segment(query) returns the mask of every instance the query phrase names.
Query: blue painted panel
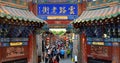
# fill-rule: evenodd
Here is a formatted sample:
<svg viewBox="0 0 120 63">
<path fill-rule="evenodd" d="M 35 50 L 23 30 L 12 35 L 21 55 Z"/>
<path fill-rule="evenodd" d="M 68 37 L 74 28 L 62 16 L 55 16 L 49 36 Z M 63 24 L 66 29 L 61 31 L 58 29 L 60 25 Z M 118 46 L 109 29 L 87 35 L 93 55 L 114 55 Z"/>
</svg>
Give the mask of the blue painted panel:
<svg viewBox="0 0 120 63">
<path fill-rule="evenodd" d="M 88 43 L 90 40 L 92 42 L 93 41 L 92 38 L 87 38 Z"/>
<path fill-rule="evenodd" d="M 120 42 L 120 38 L 118 38 L 118 42 Z"/>
<path fill-rule="evenodd" d="M 92 42 L 87 42 L 88 45 L 92 45 Z"/>
<path fill-rule="evenodd" d="M 38 4 L 38 15 L 56 15 L 54 16 L 59 15 L 78 15 L 78 8 L 77 4 Z"/>
<path fill-rule="evenodd" d="M 8 43 L 2 43 L 2 46 L 5 47 L 10 46 L 10 44 Z"/>
<path fill-rule="evenodd" d="M 105 43 L 105 46 L 112 46 L 112 43 Z"/>
<path fill-rule="evenodd" d="M 68 16 L 68 19 L 71 20 L 78 18 L 78 16 L 77 15 L 73 16 L 69 15 L 71 16 Z"/>
<path fill-rule="evenodd" d="M 10 38 L 0 38 L 0 42 L 10 42 Z"/>
<path fill-rule="evenodd" d="M 22 42 L 23 44 L 21 45 L 28 45 L 28 42 Z"/>
<path fill-rule="evenodd" d="M 38 18 L 45 20 L 47 20 L 47 16 L 39 15 Z"/>
<path fill-rule="evenodd" d="M 110 38 L 106 38 L 105 40 L 104 38 L 104 42 L 112 42 L 114 41 Z"/>
<path fill-rule="evenodd" d="M 0 42 L 4 42 L 4 39 L 2 38 L 0 38 Z"/>
<path fill-rule="evenodd" d="M 118 42 L 118 38 L 114 38 L 113 41 L 114 42 Z"/>
<path fill-rule="evenodd" d="M 97 42 L 104 41 L 104 39 L 102 38 L 92 38 L 93 41 Z"/>
</svg>

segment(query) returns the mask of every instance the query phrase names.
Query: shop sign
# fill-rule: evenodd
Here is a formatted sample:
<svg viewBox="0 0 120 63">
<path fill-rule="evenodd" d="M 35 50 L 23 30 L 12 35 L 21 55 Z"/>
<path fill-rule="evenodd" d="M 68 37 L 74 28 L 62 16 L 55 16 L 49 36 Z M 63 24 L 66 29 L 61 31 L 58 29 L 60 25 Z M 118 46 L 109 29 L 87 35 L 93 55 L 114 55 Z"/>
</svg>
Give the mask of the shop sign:
<svg viewBox="0 0 120 63">
<path fill-rule="evenodd" d="M 92 42 L 93 45 L 104 45 L 104 42 Z"/>
<path fill-rule="evenodd" d="M 101 58 L 98 56 L 108 57 L 110 55 L 108 54 L 109 48 L 108 47 L 98 46 L 91 46 L 91 51 L 90 49 L 92 56 L 93 54 L 97 55 L 98 58 Z M 97 63 L 96 61 L 95 63 Z M 93 62 L 92 61 L 92 63 L 93 63 Z M 100 63 L 101 63 L 101 62 L 100 61 Z"/>
<path fill-rule="evenodd" d="M 78 8 L 77 4 L 39 4 L 38 7 L 38 15 L 78 15 Z"/>
<path fill-rule="evenodd" d="M 10 46 L 20 46 L 24 43 L 21 42 L 10 42 Z"/>
<path fill-rule="evenodd" d="M 6 58 L 15 57 L 19 56 L 23 56 L 25 51 L 24 48 L 25 47 L 19 46 L 17 47 L 7 47 L 6 50 Z"/>
<path fill-rule="evenodd" d="M 77 18 L 78 18 L 78 5 L 76 4 L 38 4 L 38 16 L 39 18 L 47 20 L 48 19 L 72 19 L 70 20 Z M 55 16 L 57 17 L 49 18 L 49 17 L 51 16 Z M 64 16 L 64 18 L 58 17 L 60 16 Z"/>
</svg>

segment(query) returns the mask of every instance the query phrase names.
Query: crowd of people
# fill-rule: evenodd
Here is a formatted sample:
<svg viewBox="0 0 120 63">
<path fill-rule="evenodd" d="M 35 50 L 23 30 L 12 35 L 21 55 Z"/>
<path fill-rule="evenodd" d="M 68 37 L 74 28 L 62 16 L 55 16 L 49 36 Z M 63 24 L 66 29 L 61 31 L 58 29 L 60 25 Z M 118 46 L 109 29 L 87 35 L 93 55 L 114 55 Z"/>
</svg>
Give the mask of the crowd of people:
<svg viewBox="0 0 120 63">
<path fill-rule="evenodd" d="M 69 47 L 69 44 L 67 48 L 65 42 L 59 41 L 55 41 L 57 42 L 53 42 L 52 44 L 47 45 L 45 49 L 46 49 L 45 54 L 45 63 L 59 63 L 60 60 L 66 58 L 70 58 L 71 57 L 72 59 L 72 49 L 73 48 Z"/>
</svg>

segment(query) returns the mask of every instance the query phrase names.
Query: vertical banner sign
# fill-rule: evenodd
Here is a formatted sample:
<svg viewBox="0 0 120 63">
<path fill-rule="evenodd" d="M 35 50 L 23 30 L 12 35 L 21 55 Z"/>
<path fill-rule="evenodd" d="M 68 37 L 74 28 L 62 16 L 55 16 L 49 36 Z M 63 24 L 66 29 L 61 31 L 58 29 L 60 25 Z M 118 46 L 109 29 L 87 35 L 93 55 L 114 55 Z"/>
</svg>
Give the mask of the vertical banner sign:
<svg viewBox="0 0 120 63">
<path fill-rule="evenodd" d="M 73 20 L 78 14 L 78 8 L 77 4 L 39 4 L 38 7 L 38 16 L 43 16 L 41 17 L 46 16 L 68 16 L 69 18 L 69 16 L 73 17 L 74 16 Z"/>
</svg>

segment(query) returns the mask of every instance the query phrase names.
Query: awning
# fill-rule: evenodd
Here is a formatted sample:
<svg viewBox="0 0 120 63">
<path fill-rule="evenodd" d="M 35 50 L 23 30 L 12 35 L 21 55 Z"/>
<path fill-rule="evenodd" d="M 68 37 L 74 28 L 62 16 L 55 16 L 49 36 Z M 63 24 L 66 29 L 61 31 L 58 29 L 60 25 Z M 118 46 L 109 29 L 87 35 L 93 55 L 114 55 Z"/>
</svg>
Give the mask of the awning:
<svg viewBox="0 0 120 63">
<path fill-rule="evenodd" d="M 0 16 L 3 17 L 5 16 L 9 19 L 13 18 L 15 21 L 17 19 L 31 22 L 31 21 L 35 22 L 39 22 L 43 23 L 44 21 L 35 16 L 31 11 L 27 10 L 19 9 L 5 6 L 1 6 L 0 9 Z"/>
<path fill-rule="evenodd" d="M 108 18 L 115 17 L 120 14 L 120 5 L 115 6 L 106 8 L 105 8 L 93 10 L 89 10 L 83 11 L 83 12 L 79 18 L 74 21 L 75 22 L 79 22 L 90 21 L 102 19 Z"/>
</svg>

